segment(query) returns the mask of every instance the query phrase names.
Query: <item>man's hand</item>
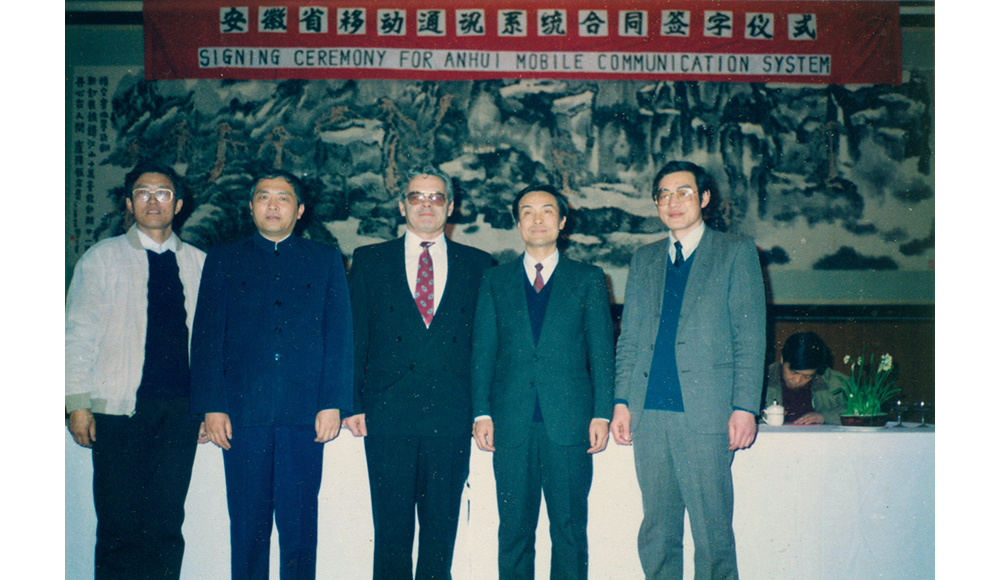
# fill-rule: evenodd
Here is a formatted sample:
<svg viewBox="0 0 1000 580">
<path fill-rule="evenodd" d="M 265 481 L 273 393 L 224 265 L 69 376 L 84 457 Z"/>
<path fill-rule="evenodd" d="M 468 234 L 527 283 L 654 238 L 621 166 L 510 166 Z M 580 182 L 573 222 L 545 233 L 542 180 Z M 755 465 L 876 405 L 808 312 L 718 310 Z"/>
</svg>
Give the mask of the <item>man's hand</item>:
<svg viewBox="0 0 1000 580">
<path fill-rule="evenodd" d="M 96 438 L 96 427 L 94 418 L 92 412 L 88 409 L 79 409 L 70 413 L 69 418 L 68 429 L 72 435 L 76 443 L 81 446 L 91 448 L 93 442 Z"/>
<path fill-rule="evenodd" d="M 232 439 L 233 433 L 232 425 L 228 414 L 214 412 L 212 413 L 205 413 L 205 426 L 209 439 L 217 446 L 225 450 L 229 450 L 231 446 L 229 442 Z"/>
<path fill-rule="evenodd" d="M 315 442 L 325 443 L 334 439 L 339 435 L 341 424 L 340 413 L 339 409 L 325 409 L 317 413 L 315 423 L 315 427 L 317 436 Z"/>
<path fill-rule="evenodd" d="M 488 418 L 484 418 L 475 422 L 473 430 L 473 435 L 478 446 L 480 450 L 492 452 L 496 450 L 493 445 L 494 427 L 492 419 Z"/>
<path fill-rule="evenodd" d="M 632 435 L 630 429 L 631 415 L 627 405 L 619 403 L 615 405 L 613 417 L 610 423 L 610 431 L 616 443 L 620 445 L 632 445 Z"/>
<path fill-rule="evenodd" d="M 757 431 L 757 427 L 754 415 L 746 411 L 740 410 L 734 410 L 731 415 L 728 425 L 729 438 L 730 444 L 728 448 L 730 450 L 746 449 L 750 447 L 754 442 Z"/>
<path fill-rule="evenodd" d="M 205 422 L 202 421 L 199 428 L 199 432 L 197 441 L 199 445 L 210 441 Z"/>
<path fill-rule="evenodd" d="M 601 452 L 606 448 L 609 437 L 609 423 L 606 419 L 595 418 L 590 421 L 589 433 L 591 446 L 586 452 L 590 454 L 595 454 Z"/>
<path fill-rule="evenodd" d="M 815 412 L 811 412 L 800 417 L 791 424 L 796 425 L 819 425 L 824 424 L 825 420 L 822 414 Z"/>
<path fill-rule="evenodd" d="M 366 427 L 365 414 L 357 414 L 346 418 L 342 421 L 342 425 L 350 430 L 353 436 L 358 437 L 362 437 L 367 436 L 367 431 Z"/>
</svg>

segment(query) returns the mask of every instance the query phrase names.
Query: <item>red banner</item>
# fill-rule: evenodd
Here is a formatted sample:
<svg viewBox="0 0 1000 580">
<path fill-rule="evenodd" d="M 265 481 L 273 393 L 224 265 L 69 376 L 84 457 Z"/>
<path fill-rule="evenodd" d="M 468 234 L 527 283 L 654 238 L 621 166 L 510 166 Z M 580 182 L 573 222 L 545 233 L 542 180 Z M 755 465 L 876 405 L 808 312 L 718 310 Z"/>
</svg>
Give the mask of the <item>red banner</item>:
<svg viewBox="0 0 1000 580">
<path fill-rule="evenodd" d="M 342 3 L 270 0 L 159 0 L 143 2 L 147 79 L 223 78 L 236 79 L 316 79 L 335 78 L 456 80 L 498 78 L 546 78 L 845 84 L 901 84 L 901 48 L 898 1 L 718 1 L 479 0 L 346 0 Z"/>
</svg>

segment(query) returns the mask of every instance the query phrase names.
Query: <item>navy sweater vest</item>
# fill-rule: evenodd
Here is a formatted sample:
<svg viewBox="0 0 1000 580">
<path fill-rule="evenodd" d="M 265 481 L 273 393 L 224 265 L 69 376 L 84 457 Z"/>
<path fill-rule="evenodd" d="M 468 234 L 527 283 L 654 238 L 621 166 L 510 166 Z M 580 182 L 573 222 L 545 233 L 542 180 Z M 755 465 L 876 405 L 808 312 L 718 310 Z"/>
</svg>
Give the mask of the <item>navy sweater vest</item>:
<svg viewBox="0 0 1000 580">
<path fill-rule="evenodd" d="M 668 263 L 666 270 L 660 322 L 650 371 L 644 408 L 651 409 L 682 412 L 684 408 L 676 359 L 675 344 L 681 307 L 687 282 L 694 256 L 694 253 L 678 267 Z"/>
<path fill-rule="evenodd" d="M 525 291 L 530 321 L 535 345 L 537 346 L 539 340 L 543 322 L 551 290 L 551 284 L 547 283 L 543 286 L 542 290 L 537 292 L 536 291 L 531 280 L 529 280 L 526 273 L 524 278 L 525 286 Z M 536 392 L 535 408 L 533 422 L 542 422 L 543 419 L 541 414 L 540 403 Z"/>
<path fill-rule="evenodd" d="M 149 269 L 147 323 L 144 362 L 141 381 L 137 394 L 138 398 L 190 397 L 190 372 L 188 354 L 188 330 L 186 322 L 185 296 L 174 251 L 166 251 L 160 254 L 147 250 Z"/>
</svg>

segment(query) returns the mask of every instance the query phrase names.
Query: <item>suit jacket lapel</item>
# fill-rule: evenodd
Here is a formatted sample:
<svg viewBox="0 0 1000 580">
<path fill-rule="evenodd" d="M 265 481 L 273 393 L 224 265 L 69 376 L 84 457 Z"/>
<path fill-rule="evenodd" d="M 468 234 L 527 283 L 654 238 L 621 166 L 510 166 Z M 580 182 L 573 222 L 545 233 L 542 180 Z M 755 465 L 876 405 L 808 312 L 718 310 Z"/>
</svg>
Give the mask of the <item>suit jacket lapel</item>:
<svg viewBox="0 0 1000 580">
<path fill-rule="evenodd" d="M 505 279 L 497 291 L 504 293 L 504 301 L 514 309 L 520 319 L 517 326 L 521 335 L 517 342 L 521 344 L 530 344 L 534 349 L 534 340 L 531 328 L 531 324 L 525 292 L 524 280 L 526 276 L 524 269 L 523 255 L 506 265 Z"/>
<path fill-rule="evenodd" d="M 573 262 L 564 256 L 560 256 L 560 259 L 548 282 L 551 286 L 549 297 L 538 343 L 538 348 L 547 347 L 547 340 L 554 340 L 548 337 L 559 331 L 560 319 L 564 314 L 564 309 L 559 306 L 569 302 L 573 290 L 579 285 L 580 279 L 579 273 Z"/>
<path fill-rule="evenodd" d="M 407 278 L 405 258 L 405 246 L 404 237 L 398 239 L 398 247 L 387 253 L 387 278 L 386 283 L 394 294 L 393 302 L 401 305 L 402 314 L 412 323 L 425 330 L 422 317 L 417 307 L 409 286 L 409 282 Z"/>
<path fill-rule="evenodd" d="M 686 321 L 690 319 L 699 297 L 704 291 L 704 287 L 708 278 L 709 271 L 714 260 L 714 231 L 706 227 L 702 238 L 694 254 L 694 258 L 685 288 L 678 328 L 679 335 L 686 325 Z"/>
<path fill-rule="evenodd" d="M 448 274 L 444 290 L 437 298 L 435 310 L 435 316 L 446 308 L 447 305 L 446 300 L 449 295 L 449 288 L 453 288 L 452 282 L 454 282 L 464 275 L 464 270 L 462 269 L 455 251 L 455 245 L 449 241 L 446 244 L 446 253 L 448 264 Z"/>
<path fill-rule="evenodd" d="M 652 256 L 652 261 L 650 265 L 653 287 L 647 298 L 652 304 L 652 316 L 653 320 L 659 320 L 662 310 L 663 299 L 668 252 L 667 249 L 669 241 L 669 236 L 661 241 Z"/>
</svg>

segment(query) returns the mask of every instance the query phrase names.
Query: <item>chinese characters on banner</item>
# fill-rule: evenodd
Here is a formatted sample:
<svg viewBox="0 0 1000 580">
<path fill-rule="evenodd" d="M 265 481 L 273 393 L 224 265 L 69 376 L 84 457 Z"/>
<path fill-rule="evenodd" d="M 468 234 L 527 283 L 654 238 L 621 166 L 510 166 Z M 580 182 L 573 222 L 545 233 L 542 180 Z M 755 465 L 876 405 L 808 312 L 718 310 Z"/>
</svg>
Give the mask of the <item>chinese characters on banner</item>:
<svg viewBox="0 0 1000 580">
<path fill-rule="evenodd" d="M 209 78 L 258 79 L 300 78 L 469 79 L 500 78 L 561 78 L 630 80 L 690 80 L 742 82 L 801 82 L 831 84 L 899 84 L 901 80 L 901 49 L 898 2 L 881 1 L 689 1 L 665 2 L 638 0 L 620 8 L 592 0 L 451 0 L 442 2 L 427 0 L 347 0 L 343 3 L 210 0 L 196 3 L 182 0 L 144 2 L 146 72 L 149 79 Z"/>
<path fill-rule="evenodd" d="M 79 67 L 73 70 L 72 85 L 72 98 L 69 104 L 71 117 L 70 146 L 70 187 L 67 204 L 67 231 L 66 250 L 67 264 L 73 265 L 78 258 L 98 240 L 102 218 L 114 209 L 107 195 L 106 185 L 113 170 L 101 164 L 112 151 L 117 134 L 111 125 L 112 97 L 120 78 L 115 68 L 103 67 L 97 68 Z M 121 179 L 116 173 L 111 179 Z"/>
</svg>

